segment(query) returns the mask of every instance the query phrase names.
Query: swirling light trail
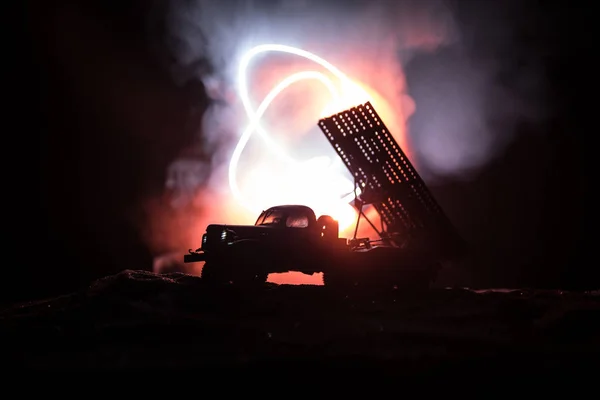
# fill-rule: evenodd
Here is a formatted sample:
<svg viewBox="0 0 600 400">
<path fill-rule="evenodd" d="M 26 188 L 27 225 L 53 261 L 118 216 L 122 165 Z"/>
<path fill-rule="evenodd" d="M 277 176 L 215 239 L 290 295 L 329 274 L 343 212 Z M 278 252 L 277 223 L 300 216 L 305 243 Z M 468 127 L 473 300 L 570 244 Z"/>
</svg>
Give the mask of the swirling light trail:
<svg viewBox="0 0 600 400">
<path fill-rule="evenodd" d="M 261 206 L 250 204 L 241 193 L 237 181 L 237 170 L 240 157 L 252 134 L 256 131 L 261 137 L 272 152 L 295 167 L 302 166 L 305 173 L 312 173 L 309 179 L 316 181 L 322 180 L 325 175 L 322 170 L 307 171 L 308 167 L 317 165 L 319 158 L 322 162 L 323 157 L 316 157 L 304 162 L 299 162 L 291 157 L 271 139 L 267 133 L 260 125 L 260 120 L 268 108 L 279 94 L 295 83 L 307 80 L 318 80 L 328 89 L 333 99 L 322 112 L 322 116 L 327 116 L 359 104 L 372 100 L 368 93 L 352 81 L 335 66 L 318 56 L 305 50 L 289 46 L 276 44 L 265 44 L 254 47 L 243 56 L 238 70 L 239 95 L 250 122 L 243 132 L 235 148 L 230 161 L 228 174 L 230 188 L 237 201 L 254 213 L 260 212 Z M 321 72 L 309 70 L 295 73 L 280 81 L 265 97 L 256 110 L 252 109 L 248 87 L 247 70 L 252 59 L 258 55 L 266 52 L 280 52 L 302 57 L 323 67 L 338 79 L 337 87 L 330 78 Z M 355 194 L 346 192 L 338 195 L 335 201 L 336 212 L 329 211 L 331 215 L 338 219 L 342 230 L 354 220 L 355 211 L 349 204 Z M 332 199 L 322 199 L 321 204 L 327 204 L 331 206 Z M 328 183 L 322 182 L 325 188 Z M 342 88 L 340 92 L 336 87 Z"/>
</svg>

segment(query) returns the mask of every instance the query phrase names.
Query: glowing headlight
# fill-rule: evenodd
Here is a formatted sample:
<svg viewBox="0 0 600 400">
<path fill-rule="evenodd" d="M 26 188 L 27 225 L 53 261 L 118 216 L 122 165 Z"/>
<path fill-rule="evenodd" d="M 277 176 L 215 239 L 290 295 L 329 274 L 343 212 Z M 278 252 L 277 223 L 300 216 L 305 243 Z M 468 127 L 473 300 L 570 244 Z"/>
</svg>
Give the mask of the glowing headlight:
<svg viewBox="0 0 600 400">
<path fill-rule="evenodd" d="M 205 245 L 207 241 L 207 235 L 205 234 L 203 234 L 202 239 L 202 246 L 206 246 Z"/>
<path fill-rule="evenodd" d="M 221 240 L 224 241 L 226 240 L 227 236 L 227 231 L 225 230 L 223 230 L 221 234 Z"/>
</svg>

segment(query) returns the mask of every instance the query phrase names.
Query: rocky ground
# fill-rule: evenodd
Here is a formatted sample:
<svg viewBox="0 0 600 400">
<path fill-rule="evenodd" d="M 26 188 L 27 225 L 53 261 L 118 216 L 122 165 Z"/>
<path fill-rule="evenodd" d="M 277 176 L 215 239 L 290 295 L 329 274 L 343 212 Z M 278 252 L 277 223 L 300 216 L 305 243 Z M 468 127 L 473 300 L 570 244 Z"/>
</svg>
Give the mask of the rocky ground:
<svg viewBox="0 0 600 400">
<path fill-rule="evenodd" d="M 418 296 L 399 293 L 335 293 L 322 286 L 267 284 L 261 287 L 242 289 L 231 285 L 209 286 L 198 277 L 180 273 L 162 274 L 128 270 L 95 282 L 86 290 L 46 300 L 13 305 L 0 312 L 0 349 L 5 366 L 42 369 L 137 368 L 200 368 L 248 371 L 296 371 L 300 368 L 315 373 L 337 367 L 383 374 L 455 376 L 467 373 L 483 376 L 506 376 L 584 373 L 594 367 L 600 352 L 600 293 L 523 290 L 503 291 L 477 291 L 461 289 L 438 289 Z"/>
</svg>

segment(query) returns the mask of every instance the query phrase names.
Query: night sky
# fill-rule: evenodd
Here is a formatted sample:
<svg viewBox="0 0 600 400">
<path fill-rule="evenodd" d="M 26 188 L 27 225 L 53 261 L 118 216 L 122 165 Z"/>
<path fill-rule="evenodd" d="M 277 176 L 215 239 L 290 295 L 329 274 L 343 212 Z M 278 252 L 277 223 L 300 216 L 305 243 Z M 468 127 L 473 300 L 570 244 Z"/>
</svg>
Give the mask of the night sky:
<svg viewBox="0 0 600 400">
<path fill-rule="evenodd" d="M 168 7 L 162 1 L 74 1 L 32 2 L 21 20 L 25 23 L 13 36 L 18 39 L 15 57 L 9 57 L 17 72 L 8 132 L 11 144 L 4 147 L 7 161 L 9 234 L 14 243 L 8 250 L 12 260 L 3 279 L 4 297 L 27 298 L 71 290 L 94 279 L 124 269 L 151 269 L 153 249 L 149 249 L 140 232 L 146 217 L 139 204 L 148 198 L 160 198 L 164 190 L 167 166 L 195 141 L 209 98 L 200 79 L 175 77 L 168 67 L 177 61 L 164 37 L 168 34 L 163 17 Z M 588 171 L 583 162 L 585 124 L 580 110 L 589 109 L 586 91 L 590 61 L 591 35 L 586 33 L 585 9 L 531 1 L 490 2 L 456 1 L 447 3 L 460 34 L 459 42 L 431 51 L 414 51 L 403 66 L 408 87 L 418 109 L 409 122 L 414 143 L 418 143 L 420 133 L 431 128 L 432 115 L 446 116 L 445 125 L 451 130 L 453 96 L 466 90 L 478 74 L 465 73 L 465 60 L 478 72 L 486 64 L 486 83 L 493 82 L 494 92 L 479 86 L 477 114 L 484 110 L 488 129 L 506 139 L 495 157 L 465 178 L 434 179 L 436 171 L 430 171 L 431 189 L 471 246 L 472 254 L 456 277 L 458 284 L 492 287 L 525 286 L 573 288 L 600 287 L 598 270 L 592 261 L 587 261 L 584 197 Z M 206 60 L 194 60 L 196 70 L 219 68 Z M 517 103 L 518 112 L 506 106 Z M 472 125 L 466 124 L 458 128 L 468 130 Z"/>
</svg>

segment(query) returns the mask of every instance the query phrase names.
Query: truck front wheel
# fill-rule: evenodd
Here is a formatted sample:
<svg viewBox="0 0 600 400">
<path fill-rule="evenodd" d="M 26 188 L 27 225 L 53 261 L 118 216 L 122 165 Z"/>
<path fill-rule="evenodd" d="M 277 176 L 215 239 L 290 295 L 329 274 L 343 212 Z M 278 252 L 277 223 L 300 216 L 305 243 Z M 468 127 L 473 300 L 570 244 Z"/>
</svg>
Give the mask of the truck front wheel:
<svg viewBox="0 0 600 400">
<path fill-rule="evenodd" d="M 244 286 L 262 284 L 266 283 L 268 276 L 267 272 L 258 271 L 253 268 L 231 268 L 228 264 L 213 261 L 209 262 L 206 262 L 202 269 L 201 276 L 202 279 L 210 283 L 222 284 L 223 283 L 230 283 Z"/>
<path fill-rule="evenodd" d="M 214 262 L 206 262 L 203 267 L 201 273 L 201 278 L 205 281 L 212 283 L 227 283 L 230 281 L 230 277 L 228 276 L 227 272 L 223 266 L 218 263 L 213 261 Z"/>
</svg>

